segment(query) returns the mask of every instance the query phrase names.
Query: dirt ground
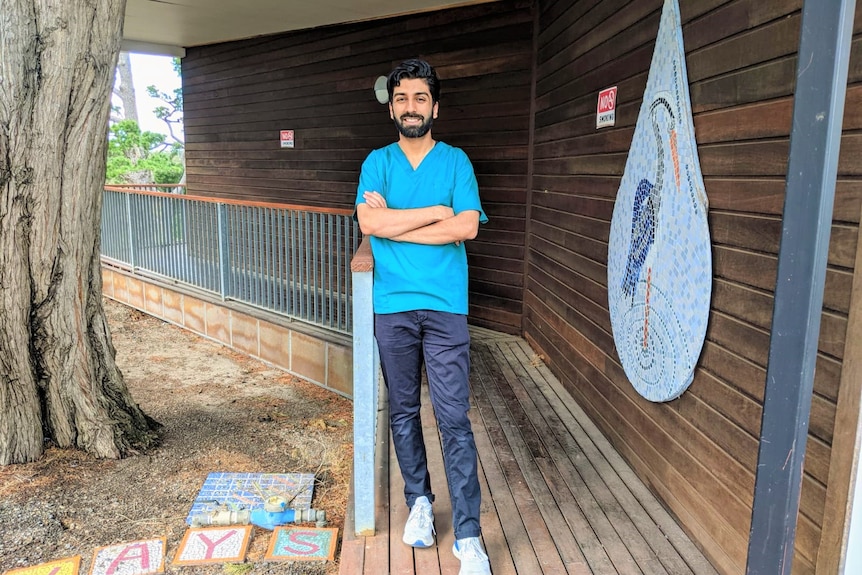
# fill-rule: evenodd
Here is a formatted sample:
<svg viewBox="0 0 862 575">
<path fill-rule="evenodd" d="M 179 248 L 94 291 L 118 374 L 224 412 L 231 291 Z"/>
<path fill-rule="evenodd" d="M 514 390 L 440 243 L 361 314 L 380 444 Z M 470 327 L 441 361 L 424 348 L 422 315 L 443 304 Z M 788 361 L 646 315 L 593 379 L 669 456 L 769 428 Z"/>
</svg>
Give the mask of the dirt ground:
<svg viewBox="0 0 862 575">
<path fill-rule="evenodd" d="M 120 368 L 134 397 L 145 412 L 163 424 L 161 445 L 148 453 L 120 460 L 98 460 L 80 452 L 49 447 L 41 460 L 31 464 L 0 467 L 0 573 L 80 554 L 82 575 L 89 574 L 94 551 L 103 546 L 165 536 L 168 543 L 165 573 L 251 575 L 331 575 L 337 572 L 337 562 L 263 562 L 271 532 L 255 527 L 246 563 L 202 566 L 170 566 L 187 526 L 184 519 L 209 472 L 315 473 L 312 508 L 325 510 L 329 527 L 337 527 L 341 540 L 352 457 L 352 404 L 347 399 L 125 306 L 106 300 L 105 305 Z"/>
</svg>

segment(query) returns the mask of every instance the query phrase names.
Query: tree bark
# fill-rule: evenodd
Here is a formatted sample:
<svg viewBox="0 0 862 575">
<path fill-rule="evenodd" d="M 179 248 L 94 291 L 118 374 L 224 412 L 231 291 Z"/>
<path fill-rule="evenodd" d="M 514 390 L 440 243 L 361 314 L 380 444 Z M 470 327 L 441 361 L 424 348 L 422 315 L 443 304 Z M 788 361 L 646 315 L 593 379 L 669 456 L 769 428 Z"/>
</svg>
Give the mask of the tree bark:
<svg viewBox="0 0 862 575">
<path fill-rule="evenodd" d="M 138 117 L 136 105 L 136 95 L 134 89 L 132 72 L 129 52 L 120 52 L 116 73 L 119 80 L 119 86 L 114 87 L 114 91 L 122 101 L 123 111 L 123 119 L 138 121 Z"/>
<path fill-rule="evenodd" d="M 60 447 L 77 447 L 102 458 L 116 458 L 155 444 L 157 423 L 144 414 L 133 400 L 118 369 L 102 304 L 102 285 L 99 249 L 102 193 L 105 179 L 107 128 L 114 73 L 121 39 L 125 0 L 85 0 L 54 2 L 43 0 L 0 0 L 0 239 L 0 464 L 34 461 L 41 455 L 47 438 Z"/>
</svg>

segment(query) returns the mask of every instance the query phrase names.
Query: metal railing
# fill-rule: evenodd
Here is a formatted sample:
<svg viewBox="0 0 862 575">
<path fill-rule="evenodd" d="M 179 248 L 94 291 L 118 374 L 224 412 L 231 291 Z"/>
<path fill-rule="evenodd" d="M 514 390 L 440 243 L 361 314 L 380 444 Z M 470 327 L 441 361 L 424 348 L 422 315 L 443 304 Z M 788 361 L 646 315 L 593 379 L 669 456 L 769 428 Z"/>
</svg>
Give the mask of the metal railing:
<svg viewBox="0 0 862 575">
<path fill-rule="evenodd" d="M 253 203 L 186 195 L 182 186 L 127 186 L 105 186 L 102 214 L 102 256 L 105 261 L 141 274 L 192 286 L 228 300 L 233 300 L 345 334 L 352 334 L 352 294 L 350 260 L 359 245 L 359 230 L 352 217 L 352 211 L 268 203 Z"/>
<path fill-rule="evenodd" d="M 124 186 L 105 186 L 102 216 L 102 259 L 108 263 L 143 275 L 183 284 L 277 313 L 353 336 L 354 465 L 354 528 L 357 535 L 374 535 L 377 500 L 377 456 L 386 446 L 377 443 L 388 436 L 380 429 L 389 423 L 380 413 L 386 395 L 380 384 L 378 354 L 373 333 L 373 259 L 368 241 L 359 244 L 359 231 L 349 210 L 326 210 L 289 205 L 246 203 L 185 195 L 183 186 Z"/>
<path fill-rule="evenodd" d="M 105 189 L 110 189 L 116 191 L 125 191 L 138 192 L 142 191 L 159 192 L 174 194 L 186 194 L 186 184 L 155 184 L 149 183 L 147 184 L 107 184 Z"/>
</svg>

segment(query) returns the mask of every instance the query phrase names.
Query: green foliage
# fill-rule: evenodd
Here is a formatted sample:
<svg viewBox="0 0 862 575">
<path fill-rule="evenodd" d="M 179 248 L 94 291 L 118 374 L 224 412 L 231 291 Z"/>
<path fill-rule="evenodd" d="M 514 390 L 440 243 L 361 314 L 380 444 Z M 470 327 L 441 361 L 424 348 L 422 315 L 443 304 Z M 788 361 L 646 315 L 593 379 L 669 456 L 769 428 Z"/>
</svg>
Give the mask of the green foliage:
<svg viewBox="0 0 862 575">
<path fill-rule="evenodd" d="M 179 182 L 184 172 L 184 168 L 179 151 L 182 148 L 178 145 L 174 145 L 167 151 L 158 151 L 153 153 L 140 164 L 145 169 L 150 170 L 153 175 L 153 182 L 159 184 L 171 184 Z"/>
<path fill-rule="evenodd" d="M 150 96 L 161 100 L 164 104 L 154 109 L 155 115 L 166 123 L 172 143 L 168 143 L 166 135 L 142 130 L 134 120 L 121 120 L 110 126 L 106 177 L 107 183 L 141 183 L 141 175 L 149 181 L 145 183 L 170 184 L 179 182 L 184 172 L 183 154 L 184 144 L 175 132 L 175 127 L 182 124 L 183 97 L 181 88 L 174 90 L 172 94 L 161 92 L 154 86 L 148 86 L 147 91 Z M 181 60 L 175 57 L 172 61 L 172 66 L 177 75 L 181 75 Z"/>
<path fill-rule="evenodd" d="M 180 141 L 173 128 L 183 122 L 183 95 L 182 88 L 174 89 L 171 94 L 166 93 L 159 90 L 154 85 L 150 85 L 146 89 L 149 96 L 164 102 L 165 105 L 160 105 L 153 110 L 156 116 L 165 122 L 171 135 L 175 140 Z M 175 71 L 180 75 L 181 65 L 179 58 L 174 58 L 172 64 Z"/>
<path fill-rule="evenodd" d="M 137 172 L 150 172 L 152 183 L 167 184 L 179 182 L 184 170 L 181 154 L 182 146 L 179 144 L 167 145 L 165 135 L 147 131 L 142 131 L 135 120 L 122 120 L 112 125 L 109 131 L 106 182 L 111 183 L 129 183 L 130 175 Z"/>
</svg>

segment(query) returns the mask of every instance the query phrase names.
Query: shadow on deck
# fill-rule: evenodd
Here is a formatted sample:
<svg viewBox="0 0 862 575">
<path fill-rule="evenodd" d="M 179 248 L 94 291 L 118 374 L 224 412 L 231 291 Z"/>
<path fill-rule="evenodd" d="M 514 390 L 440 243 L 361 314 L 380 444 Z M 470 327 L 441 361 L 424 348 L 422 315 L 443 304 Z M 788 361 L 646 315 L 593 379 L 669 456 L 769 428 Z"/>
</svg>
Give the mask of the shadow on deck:
<svg viewBox="0 0 862 575">
<path fill-rule="evenodd" d="M 470 412 L 479 458 L 479 472 L 483 498 L 481 520 L 484 540 L 494 575 L 543 575 L 547 574 L 592 575 L 708 575 L 716 571 L 555 378 L 523 339 L 471 326 L 472 342 L 471 382 L 473 407 Z M 428 549 L 413 549 L 400 542 L 408 511 L 403 499 L 403 487 L 386 425 L 388 414 L 382 411 L 379 437 L 377 533 L 372 537 L 355 537 L 351 516 L 347 518 L 341 552 L 340 575 L 457 575 L 461 563 L 452 555 L 451 508 L 443 470 L 442 450 L 426 386 L 423 390 L 422 420 L 436 500 L 434 506 L 438 544 Z"/>
</svg>

